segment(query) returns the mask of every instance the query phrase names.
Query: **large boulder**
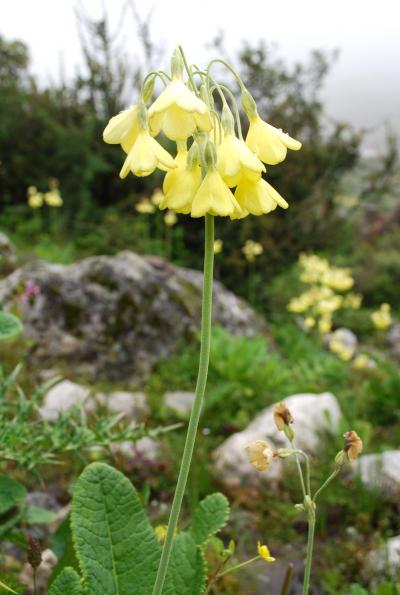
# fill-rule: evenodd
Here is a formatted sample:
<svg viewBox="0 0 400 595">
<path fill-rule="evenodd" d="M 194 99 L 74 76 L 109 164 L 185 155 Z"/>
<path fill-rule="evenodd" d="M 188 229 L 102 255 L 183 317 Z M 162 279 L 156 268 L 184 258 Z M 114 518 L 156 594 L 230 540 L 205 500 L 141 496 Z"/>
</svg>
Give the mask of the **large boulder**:
<svg viewBox="0 0 400 595">
<path fill-rule="evenodd" d="M 273 418 L 274 407 L 270 406 L 263 410 L 250 424 L 246 429 L 231 436 L 214 452 L 214 465 L 217 476 L 226 487 L 235 489 L 241 486 L 255 487 L 281 479 L 284 464 L 276 458 L 268 471 L 260 473 L 250 464 L 245 447 L 250 443 L 259 440 L 264 440 L 273 448 L 285 448 L 289 446 L 288 442 L 283 432 L 278 431 Z M 340 407 L 335 396 L 329 392 L 320 394 L 301 394 L 290 396 L 284 400 L 294 419 L 295 441 L 297 447 L 302 449 L 308 453 L 316 453 L 324 433 L 337 432 L 341 415 Z"/>
<path fill-rule="evenodd" d="M 202 273 L 192 270 L 175 267 L 158 258 L 146 258 L 131 252 L 123 252 L 113 256 L 99 256 L 88 258 L 68 266 L 38 262 L 17 270 L 0 282 L 0 301 L 10 305 L 18 299 L 21 289 L 28 281 L 40 289 L 32 300 L 19 300 L 26 335 L 33 341 L 32 355 L 42 368 L 56 365 L 60 360 L 92 378 L 106 378 L 112 380 L 144 377 L 159 360 L 172 354 L 187 341 L 193 340 L 199 330 L 201 307 Z M 221 325 L 233 334 L 253 335 L 265 332 L 265 324 L 245 302 L 226 289 L 220 282 L 214 282 L 213 322 Z"/>
<path fill-rule="evenodd" d="M 358 475 L 367 488 L 377 492 L 386 500 L 396 503 L 400 501 L 400 450 L 393 450 L 391 451 L 386 451 L 382 453 L 362 455 L 353 465 L 354 472 Z"/>
</svg>

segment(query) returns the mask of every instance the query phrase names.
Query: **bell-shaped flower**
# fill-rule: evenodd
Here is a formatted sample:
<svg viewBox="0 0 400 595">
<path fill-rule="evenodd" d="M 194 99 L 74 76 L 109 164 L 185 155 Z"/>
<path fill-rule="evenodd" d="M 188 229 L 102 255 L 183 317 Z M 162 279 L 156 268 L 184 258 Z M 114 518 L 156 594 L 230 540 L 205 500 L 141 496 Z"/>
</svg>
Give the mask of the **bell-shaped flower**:
<svg viewBox="0 0 400 595">
<path fill-rule="evenodd" d="M 247 146 L 258 156 L 260 160 L 267 164 L 274 165 L 281 162 L 285 159 L 287 153 L 287 149 L 298 150 L 302 147 L 301 143 L 287 134 L 280 130 L 263 121 L 257 113 L 249 115 L 249 128 L 246 140 Z"/>
<path fill-rule="evenodd" d="M 241 208 L 230 189 L 223 180 L 218 170 L 214 167 L 210 166 L 200 186 L 193 199 L 191 211 L 191 216 L 196 218 L 204 216 L 207 213 L 216 216 L 229 216 L 236 210 L 240 212 Z"/>
<path fill-rule="evenodd" d="M 218 170 L 226 183 L 229 187 L 233 187 L 237 186 L 243 176 L 256 181 L 260 178 L 262 172 L 266 171 L 264 165 L 242 140 L 240 140 L 232 133 L 226 133 L 222 141 L 217 150 L 218 162 Z"/>
<path fill-rule="evenodd" d="M 285 209 L 289 206 L 288 204 L 272 186 L 262 178 L 255 182 L 250 179 L 243 177 L 236 188 L 235 197 L 242 210 L 247 211 L 251 214 L 258 216 L 269 212 L 275 209 L 278 205 Z"/>
<path fill-rule="evenodd" d="M 174 77 L 168 85 L 151 106 L 149 110 L 149 119 L 151 132 L 155 137 L 161 130 L 172 140 L 185 140 L 194 133 L 197 128 L 203 131 L 210 131 L 212 127 L 212 123 L 210 113 L 206 104 L 191 91 L 187 87 L 182 79 L 178 77 Z"/>
<path fill-rule="evenodd" d="M 138 115 L 138 106 L 134 105 L 111 118 L 103 133 L 103 140 L 109 144 L 120 144 L 125 152 L 128 153 L 132 147 L 136 139 L 139 132 Z"/>
<path fill-rule="evenodd" d="M 186 144 L 180 147 L 178 142 L 178 152 L 175 161 L 176 167 L 168 172 L 164 179 L 163 187 L 164 197 L 159 206 L 160 209 L 168 209 L 173 210 L 179 213 L 187 214 L 191 212 L 192 201 L 201 183 L 201 170 L 197 160 L 192 160 L 188 163 L 188 153 L 186 149 Z"/>
<path fill-rule="evenodd" d="M 175 167 L 174 158 L 154 139 L 150 135 L 147 129 L 140 129 L 138 133 L 135 141 L 127 156 L 120 172 L 120 177 L 125 178 L 130 171 L 135 175 L 139 177 L 150 175 L 157 168 L 166 171 Z"/>
</svg>

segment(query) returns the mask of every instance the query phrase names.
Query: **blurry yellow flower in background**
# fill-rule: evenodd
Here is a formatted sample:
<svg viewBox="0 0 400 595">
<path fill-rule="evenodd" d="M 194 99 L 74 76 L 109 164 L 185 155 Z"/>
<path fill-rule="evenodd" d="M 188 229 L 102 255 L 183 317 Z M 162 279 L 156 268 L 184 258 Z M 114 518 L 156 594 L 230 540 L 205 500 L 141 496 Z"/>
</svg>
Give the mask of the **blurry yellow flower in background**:
<svg viewBox="0 0 400 595">
<path fill-rule="evenodd" d="M 220 239 L 216 239 L 215 241 L 214 239 L 214 244 L 213 248 L 214 252 L 215 255 L 221 253 L 223 248 L 223 241 Z"/>
<path fill-rule="evenodd" d="M 318 329 L 322 334 L 326 334 L 330 332 L 332 328 L 332 319 L 330 315 L 324 315 L 319 319 L 318 324 Z"/>
<path fill-rule="evenodd" d="M 36 209 L 42 207 L 43 203 L 43 193 L 37 191 L 37 188 L 34 186 L 29 186 L 27 190 L 27 196 L 28 204 L 32 209 Z"/>
<path fill-rule="evenodd" d="M 152 203 L 148 198 L 144 198 L 138 202 L 135 207 L 136 211 L 141 214 L 153 214 L 155 211 L 155 207 Z"/>
<path fill-rule="evenodd" d="M 370 369 L 375 367 L 376 365 L 374 361 L 369 358 L 366 354 L 360 354 L 354 359 L 353 363 L 353 367 L 357 370 L 361 370 L 359 371 Z"/>
<path fill-rule="evenodd" d="M 56 187 L 55 189 L 49 191 L 44 194 L 44 199 L 46 203 L 48 206 L 57 208 L 62 206 L 63 205 L 63 201 L 59 191 Z"/>
<path fill-rule="evenodd" d="M 383 303 L 378 310 L 371 314 L 371 319 L 375 328 L 381 330 L 385 330 L 392 325 L 391 307 L 388 303 Z"/>
<path fill-rule="evenodd" d="M 276 559 L 271 556 L 269 548 L 265 545 L 261 545 L 261 544 L 258 540 L 257 549 L 258 553 L 261 558 L 266 561 L 270 563 L 274 562 L 275 560 Z"/>
<path fill-rule="evenodd" d="M 242 248 L 242 252 L 248 262 L 253 262 L 257 256 L 261 255 L 263 252 L 263 248 L 261 244 L 252 240 L 247 240 Z"/>
<path fill-rule="evenodd" d="M 170 227 L 174 226 L 177 223 L 178 219 L 176 213 L 173 211 L 169 210 L 164 217 L 164 221 L 167 226 Z"/>
<path fill-rule="evenodd" d="M 356 348 L 345 344 L 342 339 L 340 330 L 333 332 L 329 342 L 329 347 L 330 351 L 336 354 L 344 361 L 349 361 L 353 356 Z"/>
<path fill-rule="evenodd" d="M 161 189 L 160 188 L 156 188 L 153 193 L 150 200 L 153 205 L 158 207 L 160 205 L 164 198 L 164 195 Z"/>
</svg>

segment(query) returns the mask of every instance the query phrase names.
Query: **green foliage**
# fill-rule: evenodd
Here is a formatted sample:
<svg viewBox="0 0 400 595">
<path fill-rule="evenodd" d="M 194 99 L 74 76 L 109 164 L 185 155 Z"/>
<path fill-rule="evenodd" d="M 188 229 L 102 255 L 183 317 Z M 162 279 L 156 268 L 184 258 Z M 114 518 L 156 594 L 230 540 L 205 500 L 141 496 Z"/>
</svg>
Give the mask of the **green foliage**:
<svg viewBox="0 0 400 595">
<path fill-rule="evenodd" d="M 0 514 L 1 514 L 7 511 L 11 508 L 20 504 L 25 501 L 27 493 L 25 487 L 17 481 L 6 475 L 0 473 Z"/>
<path fill-rule="evenodd" d="M 18 318 L 11 314 L 0 310 L 0 341 L 3 341 L 13 339 L 21 333 L 23 328 L 21 323 Z"/>
<path fill-rule="evenodd" d="M 190 533 L 196 545 L 204 545 L 210 537 L 221 530 L 226 523 L 229 515 L 229 504 L 225 496 L 219 493 L 215 493 L 208 496 L 200 502 L 194 513 L 190 529 Z"/>
<path fill-rule="evenodd" d="M 79 576 L 72 567 L 66 567 L 58 576 L 52 585 L 49 591 L 49 595 L 82 595 L 83 593 L 81 584 Z"/>
<path fill-rule="evenodd" d="M 167 577 L 171 580 L 173 587 L 172 595 L 187 595 L 189 584 L 191 595 L 200 595 L 203 593 L 206 579 L 206 572 L 204 556 L 201 548 L 197 546 L 190 532 L 182 532 L 174 538 L 173 546 L 171 556 L 171 561 Z"/>
</svg>

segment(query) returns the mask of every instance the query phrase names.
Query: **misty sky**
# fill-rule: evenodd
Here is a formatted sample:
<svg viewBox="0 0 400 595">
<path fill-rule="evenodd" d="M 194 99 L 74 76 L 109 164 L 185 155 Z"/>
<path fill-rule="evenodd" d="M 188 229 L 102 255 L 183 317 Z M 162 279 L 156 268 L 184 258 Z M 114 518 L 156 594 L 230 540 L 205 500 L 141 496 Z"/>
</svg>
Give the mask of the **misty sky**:
<svg viewBox="0 0 400 595">
<path fill-rule="evenodd" d="M 221 30 L 225 32 L 225 46 L 229 55 L 233 55 L 244 40 L 254 43 L 259 39 L 276 44 L 278 55 L 290 61 L 305 59 L 311 49 L 340 49 L 340 57 L 329 76 L 324 94 L 329 115 L 365 127 L 379 130 L 368 140 L 368 147 L 379 150 L 384 123 L 388 120 L 400 134 L 400 0 L 283 0 L 279 2 L 267 0 L 248 0 L 236 3 L 231 0 L 136 0 L 136 6 L 143 19 L 153 10 L 151 18 L 152 37 L 164 47 L 166 57 L 178 42 L 183 45 L 191 62 L 203 63 L 213 55 L 203 49 Z M 8 39 L 16 38 L 25 41 L 30 46 L 32 57 L 32 69 L 44 81 L 59 78 L 61 63 L 67 76 L 72 75 L 81 61 L 74 10 L 79 4 L 89 16 L 100 16 L 104 6 L 109 14 L 114 30 L 118 29 L 130 55 L 137 55 L 140 50 L 133 13 L 127 0 L 30 0 L 0 0 L 0 33 Z M 125 5 L 124 17 L 121 24 L 121 12 Z"/>
</svg>

